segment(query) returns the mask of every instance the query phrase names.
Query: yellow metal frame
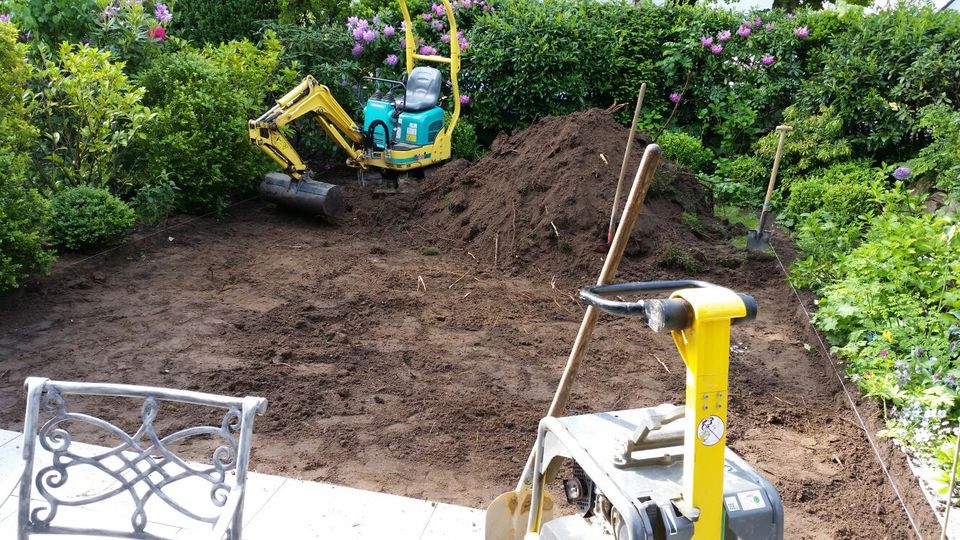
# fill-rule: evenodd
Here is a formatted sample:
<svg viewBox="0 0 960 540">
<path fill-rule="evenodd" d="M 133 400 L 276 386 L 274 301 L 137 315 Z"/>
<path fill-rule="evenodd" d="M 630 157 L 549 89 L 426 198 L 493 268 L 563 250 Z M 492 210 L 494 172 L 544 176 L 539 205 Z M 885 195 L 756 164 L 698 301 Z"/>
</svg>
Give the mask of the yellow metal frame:
<svg viewBox="0 0 960 540">
<path fill-rule="evenodd" d="M 453 111 L 450 119 L 438 134 L 433 144 L 406 150 L 389 150 L 389 161 L 385 151 L 364 152 L 362 130 L 333 96 L 328 87 L 318 83 L 312 76 L 307 76 L 299 85 L 277 101 L 276 105 L 259 118 L 248 123 L 249 140 L 298 181 L 308 169 L 301 157 L 283 133 L 282 128 L 304 115 L 311 114 L 329 137 L 348 154 L 347 165 L 363 169 L 374 167 L 389 170 L 402 171 L 418 169 L 450 159 L 453 132 L 458 121 L 461 109 L 458 76 L 460 68 L 460 49 L 455 18 L 449 0 L 441 0 L 449 23 L 450 41 L 450 56 L 422 55 L 416 52 L 416 37 L 413 31 L 413 24 L 405 0 L 398 0 L 405 23 L 405 64 L 408 75 L 419 62 L 448 64 L 453 93 Z M 391 160 L 404 160 L 397 164 Z"/>
<path fill-rule="evenodd" d="M 683 514 L 695 522 L 693 540 L 716 540 L 723 537 L 724 529 L 723 500 L 723 484 L 725 461 L 730 333 L 731 319 L 747 315 L 745 303 L 734 291 L 719 287 L 681 289 L 670 296 L 685 299 L 693 308 L 693 323 L 688 329 L 672 332 L 673 339 L 686 365 L 685 427 L 682 497 L 677 503 Z"/>
</svg>

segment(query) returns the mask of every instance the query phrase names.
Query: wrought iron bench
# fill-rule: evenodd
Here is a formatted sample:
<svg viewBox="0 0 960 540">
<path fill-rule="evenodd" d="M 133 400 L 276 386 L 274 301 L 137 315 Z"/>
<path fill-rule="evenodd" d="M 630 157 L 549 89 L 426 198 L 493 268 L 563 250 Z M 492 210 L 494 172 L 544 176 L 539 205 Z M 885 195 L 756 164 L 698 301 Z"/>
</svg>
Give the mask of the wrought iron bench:
<svg viewBox="0 0 960 540">
<path fill-rule="evenodd" d="M 267 400 L 256 397 L 235 398 L 196 392 L 141 386 L 54 381 L 30 376 L 25 383 L 27 396 L 18 504 L 18 540 L 24 540 L 31 534 L 74 534 L 143 539 L 168 538 L 147 529 L 152 523 L 146 511 L 175 516 L 171 521 L 186 522 L 191 536 L 217 540 L 241 538 L 243 502 L 255 415 L 265 412 Z M 138 400 L 140 406 L 139 425 L 132 434 L 109 421 L 69 409 L 68 396 L 105 396 Z M 182 428 L 161 436 L 155 423 L 165 401 L 227 410 L 223 416 L 216 415 L 219 425 L 204 425 Z M 71 519 L 83 514 L 73 508 L 86 508 L 103 503 L 111 514 L 130 511 L 129 523 L 116 528 L 103 528 L 104 523 L 89 523 L 92 516 L 105 515 L 88 512 L 85 519 Z M 197 464 L 181 459 L 173 448 L 185 445 L 212 447 L 209 463 Z M 75 426 L 81 432 L 94 432 L 120 442 L 108 449 L 74 442 L 71 432 Z M 88 479 L 87 486 L 69 486 L 72 475 Z M 6 490 L 0 490 L 0 497 L 14 491 L 17 479 Z M 66 526 L 67 521 L 88 521 L 77 526 Z M 49 453 L 37 452 L 37 444 Z"/>
</svg>

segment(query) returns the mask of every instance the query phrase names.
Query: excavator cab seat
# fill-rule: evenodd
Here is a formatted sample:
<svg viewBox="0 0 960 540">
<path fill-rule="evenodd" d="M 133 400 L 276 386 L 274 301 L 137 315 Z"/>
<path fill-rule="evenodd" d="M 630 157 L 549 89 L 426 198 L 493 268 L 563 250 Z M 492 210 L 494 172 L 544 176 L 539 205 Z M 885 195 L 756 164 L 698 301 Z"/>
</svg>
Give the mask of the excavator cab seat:
<svg viewBox="0 0 960 540">
<path fill-rule="evenodd" d="M 402 112 L 421 112 L 436 106 L 440 95 L 442 76 L 439 70 L 432 67 L 422 66 L 415 68 L 411 71 L 407 81 L 404 107 Z"/>
</svg>

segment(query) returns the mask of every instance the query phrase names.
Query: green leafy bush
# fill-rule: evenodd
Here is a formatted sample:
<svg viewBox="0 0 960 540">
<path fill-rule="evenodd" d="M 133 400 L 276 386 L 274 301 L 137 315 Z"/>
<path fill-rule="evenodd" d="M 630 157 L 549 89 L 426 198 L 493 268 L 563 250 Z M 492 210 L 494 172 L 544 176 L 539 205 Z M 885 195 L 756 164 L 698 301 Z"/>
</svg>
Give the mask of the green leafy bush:
<svg viewBox="0 0 960 540">
<path fill-rule="evenodd" d="M 466 118 L 461 115 L 453 132 L 451 142 L 451 158 L 462 158 L 471 161 L 475 161 L 481 157 L 485 150 L 478 141 L 476 132 L 472 123 Z"/>
<path fill-rule="evenodd" d="M 251 39 L 258 30 L 263 21 L 277 18 L 280 12 L 278 3 L 274 0 L 176 0 L 177 18 L 176 22 L 178 35 L 197 44 L 209 43 L 214 45 L 235 40 Z"/>
<path fill-rule="evenodd" d="M 753 186 L 761 186 L 765 188 L 770 172 L 770 166 L 767 166 L 756 157 L 751 155 L 742 155 L 732 159 L 726 158 L 722 158 L 718 160 L 716 171 L 716 175 L 726 179 L 741 182 Z"/>
<path fill-rule="evenodd" d="M 100 48 L 110 52 L 112 61 L 123 61 L 128 72 L 134 72 L 147 61 L 164 49 L 168 29 L 172 20 L 172 14 L 167 6 L 160 1 L 147 4 L 141 1 L 123 2 L 111 2 L 107 0 L 97 0 L 101 7 L 92 41 Z"/>
<path fill-rule="evenodd" d="M 869 393 L 893 405 L 887 434 L 900 438 L 922 452 L 931 452 L 948 434 L 945 424 L 956 425 L 957 380 L 960 375 L 960 351 L 956 345 L 960 334 L 960 294 L 955 280 L 960 268 L 960 240 L 955 219 L 923 213 L 901 214 L 891 212 L 875 218 L 862 244 L 845 257 L 838 271 L 839 279 L 824 288 L 815 321 L 848 361 L 850 377 Z"/>
<path fill-rule="evenodd" d="M 51 46 L 55 46 L 64 41 L 77 42 L 89 36 L 95 27 L 96 17 L 99 12 L 97 0 L 11 0 L 8 4 L 9 11 L 19 28 L 23 31 Z"/>
<path fill-rule="evenodd" d="M 703 147 L 699 139 L 683 132 L 670 130 L 662 133 L 657 142 L 663 149 L 664 156 L 678 164 L 689 168 L 695 171 L 703 171 L 712 163 L 714 156 L 711 150 Z"/>
<path fill-rule="evenodd" d="M 25 61 L 25 47 L 16 43 L 17 30 L 10 23 L 0 23 L 0 172 L 0 262 L 0 290 L 17 286 L 22 278 L 30 273 L 44 272 L 54 257 L 45 247 L 48 239 L 46 230 L 49 211 L 47 201 L 28 185 L 30 166 L 29 153 L 37 142 L 37 131 L 28 124 L 28 115 L 21 98 L 22 89 L 30 74 L 29 66 Z"/>
<path fill-rule="evenodd" d="M 616 34 L 605 15 L 622 7 L 614 4 L 605 5 L 587 0 L 529 2 L 521 0 L 510 0 L 495 13 L 478 18 L 470 34 L 469 57 L 463 61 L 469 66 L 462 72 L 462 84 L 466 92 L 472 96 L 471 116 L 475 124 L 483 130 L 509 130 L 526 126 L 535 118 L 552 115 L 560 115 L 600 104 L 609 93 L 614 72 L 609 65 L 598 59 L 609 58 L 616 42 Z"/>
<path fill-rule="evenodd" d="M 43 69 L 37 74 L 41 87 L 32 104 L 34 120 L 42 126 L 43 138 L 39 150 L 41 169 L 46 187 L 89 185 L 118 187 L 126 180 L 119 175 L 115 161 L 118 151 L 127 146 L 154 117 L 153 113 L 140 103 L 145 91 L 131 83 L 122 69 L 123 63 L 112 63 L 110 53 L 91 47 L 62 43 L 55 59 L 45 59 Z"/>
<path fill-rule="evenodd" d="M 157 178 L 165 178 L 180 188 L 176 193 L 176 210 L 195 213 L 219 212 L 225 209 L 232 194 L 252 193 L 267 168 L 268 159 L 248 141 L 247 120 L 260 115 L 265 107 L 262 101 L 264 95 L 278 87 L 290 87 L 295 79 L 278 65 L 282 47 L 277 40 L 268 35 L 261 50 L 249 42 L 233 42 L 216 47 L 210 46 L 200 49 L 188 48 L 159 57 L 148 65 L 137 80 L 146 88 L 145 102 L 157 111 L 157 118 L 145 132 L 146 136 L 128 156 L 130 169 L 138 171 L 138 186 L 155 185 Z"/>
<path fill-rule="evenodd" d="M 824 168 L 836 163 L 849 160 L 853 154 L 851 146 L 843 136 L 843 121 L 832 109 L 826 108 L 820 110 L 818 114 L 808 115 L 799 108 L 792 106 L 784 111 L 784 123 L 794 128 L 786 137 L 779 173 L 783 183 L 788 186 L 792 180 L 806 177 L 814 170 Z M 772 168 L 780 133 L 772 130 L 754 145 L 756 155 L 762 162 L 769 163 Z"/>
<path fill-rule="evenodd" d="M 878 198 L 878 194 L 885 189 L 884 181 L 886 174 L 884 170 L 871 167 L 867 161 L 860 161 L 843 162 L 824 169 L 809 177 L 791 183 L 786 205 L 786 213 L 782 221 L 789 225 L 800 216 L 822 209 L 841 224 L 849 223 L 858 218 L 865 219 L 871 217 L 881 209 L 883 201 Z"/>
<path fill-rule="evenodd" d="M 135 211 L 139 222 L 146 225 L 154 225 L 173 213 L 176 208 L 176 200 L 179 189 L 171 180 L 161 179 L 154 183 L 140 188 L 131 201 L 131 205 Z"/>
<path fill-rule="evenodd" d="M 960 197 L 960 112 L 945 105 L 934 105 L 922 110 L 918 127 L 932 138 L 932 142 L 920 151 L 916 157 L 910 161 L 913 176 L 919 179 L 925 179 L 931 184 L 952 194 L 956 197 Z"/>
<path fill-rule="evenodd" d="M 135 213 L 130 207 L 104 189 L 87 186 L 80 186 L 65 189 L 55 194 L 51 200 L 51 208 L 52 212 L 51 227 L 52 234 L 58 244 L 70 250 L 81 250 L 118 244 L 122 241 L 125 233 L 135 222 Z"/>
<path fill-rule="evenodd" d="M 803 87 L 798 100 L 809 112 L 828 104 L 842 122 L 844 135 L 857 149 L 879 159 L 900 155 L 914 144 L 907 136 L 914 127 L 917 111 L 925 105 L 936 103 L 958 103 L 960 96 L 960 56 L 956 44 L 960 39 L 960 15 L 949 10 L 937 13 L 930 7 L 919 7 L 905 4 L 865 17 L 853 11 L 846 16 L 856 23 L 830 36 L 830 43 L 816 55 L 822 66 Z M 865 54 L 842 54 L 837 51 L 863 51 Z"/>
</svg>

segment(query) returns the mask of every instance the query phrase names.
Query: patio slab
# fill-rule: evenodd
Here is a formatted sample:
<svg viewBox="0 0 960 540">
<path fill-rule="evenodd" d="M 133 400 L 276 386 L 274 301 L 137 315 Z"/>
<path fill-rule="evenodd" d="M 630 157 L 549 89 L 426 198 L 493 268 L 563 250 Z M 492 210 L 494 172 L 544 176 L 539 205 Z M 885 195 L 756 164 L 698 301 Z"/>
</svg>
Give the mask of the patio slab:
<svg viewBox="0 0 960 540">
<path fill-rule="evenodd" d="M 243 536 L 246 540 L 274 540 L 281 538 L 304 540 L 327 538 L 342 540 L 357 540 L 390 538 L 396 540 L 436 540 L 442 538 L 455 538 L 459 540 L 479 540 L 483 538 L 483 511 L 475 509 L 326 484 L 250 472 L 248 477 Z M 62 507 L 58 514 L 70 519 L 70 526 L 108 527 L 128 525 L 134 504 L 118 497 L 99 507 L 77 508 Z M 147 510 L 153 534 L 174 538 L 197 532 L 197 524 L 164 504 Z M 0 429 L 0 486 L 5 484 L 19 465 L 23 436 L 19 433 Z M 75 484 L 86 496 L 112 489 L 112 483 L 93 471 L 83 472 L 71 472 L 70 484 Z M 15 538 L 17 497 L 14 492 L 0 506 L 0 538 Z M 50 464 L 50 454 L 38 450 L 36 467 Z M 197 492 L 197 507 L 209 507 L 208 492 Z M 94 452 L 103 448 L 82 445 Z M 89 537 L 73 536 L 78 540 Z"/>
</svg>

